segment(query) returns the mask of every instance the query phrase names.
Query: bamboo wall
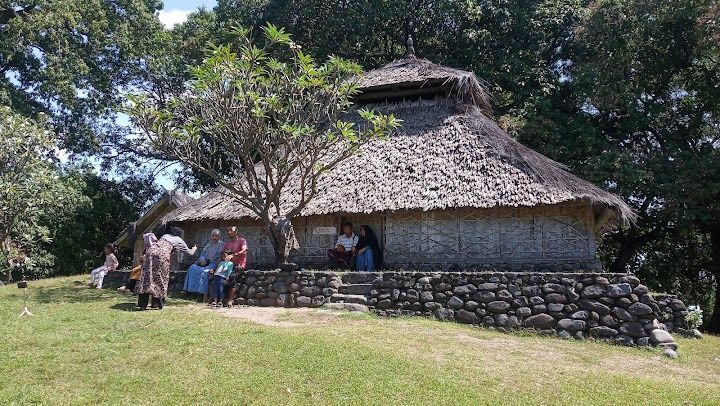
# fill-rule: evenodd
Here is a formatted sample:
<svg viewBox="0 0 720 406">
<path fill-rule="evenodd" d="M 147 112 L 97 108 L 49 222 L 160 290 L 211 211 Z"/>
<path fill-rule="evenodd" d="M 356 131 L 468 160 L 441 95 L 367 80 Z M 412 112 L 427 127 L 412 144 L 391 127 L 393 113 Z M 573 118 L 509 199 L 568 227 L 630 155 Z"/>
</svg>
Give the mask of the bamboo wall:
<svg viewBox="0 0 720 406">
<path fill-rule="evenodd" d="M 457 209 L 427 212 L 410 211 L 371 215 L 331 215 L 300 218 L 293 221 L 300 245 L 300 252 L 291 259 L 304 265 L 322 265 L 326 263 L 326 251 L 334 246 L 338 234 L 318 234 L 319 227 L 335 227 L 337 231 L 342 222 L 350 220 L 358 231 L 360 224 L 369 224 L 382 242 L 387 267 L 402 267 L 412 265 L 455 264 L 478 265 L 515 262 L 532 263 L 550 263 L 571 260 L 593 260 L 596 248 L 593 231 L 593 219 L 589 205 L 582 203 L 538 206 L 530 208 Z M 249 248 L 248 266 L 259 266 L 273 263 L 274 257 L 266 229 L 258 222 L 247 219 L 235 221 L 208 221 L 183 223 L 187 244 L 197 244 L 200 248 L 208 241 L 212 228 L 220 228 L 226 241 L 226 228 L 231 225 L 238 226 L 240 234 L 247 239 Z"/>
</svg>

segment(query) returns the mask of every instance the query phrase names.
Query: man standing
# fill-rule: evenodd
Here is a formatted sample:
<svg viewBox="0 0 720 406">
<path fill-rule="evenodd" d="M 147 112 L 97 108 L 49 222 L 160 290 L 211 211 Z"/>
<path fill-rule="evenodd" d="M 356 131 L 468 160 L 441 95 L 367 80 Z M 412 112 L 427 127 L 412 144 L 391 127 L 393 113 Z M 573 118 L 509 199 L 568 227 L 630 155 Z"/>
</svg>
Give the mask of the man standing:
<svg viewBox="0 0 720 406">
<path fill-rule="evenodd" d="M 230 260 L 235 264 L 235 271 L 225 282 L 228 287 L 228 299 L 227 306 L 232 308 L 236 292 L 235 283 L 238 276 L 246 269 L 247 263 L 247 244 L 246 239 L 239 236 L 237 230 L 237 226 L 232 226 L 227 229 L 229 240 L 223 245 L 223 252 L 232 252 Z"/>
<path fill-rule="evenodd" d="M 340 267 L 349 268 L 353 268 L 353 261 L 355 252 L 355 248 L 358 241 L 358 236 L 354 235 L 352 223 L 348 222 L 343 224 L 342 229 L 343 233 L 338 238 L 335 248 L 328 251 L 329 266 L 331 269 Z"/>
</svg>

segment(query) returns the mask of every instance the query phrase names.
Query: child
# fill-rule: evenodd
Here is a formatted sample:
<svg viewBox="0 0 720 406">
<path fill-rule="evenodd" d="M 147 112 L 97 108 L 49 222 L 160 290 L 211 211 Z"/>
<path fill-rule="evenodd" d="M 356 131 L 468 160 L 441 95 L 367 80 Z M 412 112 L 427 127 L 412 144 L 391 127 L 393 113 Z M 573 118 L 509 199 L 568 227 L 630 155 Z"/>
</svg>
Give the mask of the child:
<svg viewBox="0 0 720 406">
<path fill-rule="evenodd" d="M 220 262 L 215 270 L 214 270 L 210 287 L 210 307 L 221 307 L 224 296 L 224 284 L 228 277 L 233 273 L 234 265 L 232 261 L 233 253 L 232 251 L 224 251 L 224 260 Z"/>
<path fill-rule="evenodd" d="M 134 292 L 137 281 L 140 279 L 140 275 L 142 270 L 142 265 L 144 261 L 144 255 L 141 255 L 139 259 L 139 264 L 131 270 L 128 282 L 125 285 L 118 288 L 118 292 L 125 293 L 133 294 Z"/>
<path fill-rule="evenodd" d="M 102 289 L 103 279 L 107 273 L 116 270 L 119 264 L 117 259 L 115 255 L 116 250 L 114 245 L 110 243 L 105 245 L 104 250 L 106 257 L 104 265 L 91 271 L 89 283 L 89 288 L 94 286 L 98 289 Z"/>
</svg>

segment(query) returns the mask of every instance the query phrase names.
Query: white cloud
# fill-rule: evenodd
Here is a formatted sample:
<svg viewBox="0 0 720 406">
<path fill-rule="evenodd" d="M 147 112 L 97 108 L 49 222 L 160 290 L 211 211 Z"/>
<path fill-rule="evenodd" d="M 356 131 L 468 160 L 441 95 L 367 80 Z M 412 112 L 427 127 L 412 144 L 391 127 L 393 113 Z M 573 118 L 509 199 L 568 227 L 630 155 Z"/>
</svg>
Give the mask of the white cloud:
<svg viewBox="0 0 720 406">
<path fill-rule="evenodd" d="M 158 16 L 161 23 L 168 29 L 173 28 L 177 24 L 183 23 L 191 12 L 191 10 L 175 9 L 168 10 L 163 10 L 159 11 Z"/>
</svg>

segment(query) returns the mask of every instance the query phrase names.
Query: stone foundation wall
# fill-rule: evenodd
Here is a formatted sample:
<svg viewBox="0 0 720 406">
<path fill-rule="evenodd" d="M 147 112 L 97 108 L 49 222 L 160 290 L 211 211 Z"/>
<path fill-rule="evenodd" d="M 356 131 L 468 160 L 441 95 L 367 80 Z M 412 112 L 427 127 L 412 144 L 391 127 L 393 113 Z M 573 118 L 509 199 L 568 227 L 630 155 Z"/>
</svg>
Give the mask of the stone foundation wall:
<svg viewBox="0 0 720 406">
<path fill-rule="evenodd" d="M 318 307 L 328 303 L 350 303 L 367 306 L 382 316 L 411 315 L 435 317 L 442 320 L 452 320 L 462 323 L 491 326 L 501 329 L 534 328 L 543 333 L 582 339 L 590 336 L 611 340 L 624 345 L 642 345 L 657 344 L 674 347 L 673 339 L 666 333 L 684 325 L 685 305 L 676 297 L 666 295 L 657 300 L 638 278 L 624 274 L 542 273 L 482 273 L 451 272 L 433 273 L 404 272 L 362 273 L 343 273 L 304 271 L 285 272 L 277 271 L 247 271 L 238 282 L 238 304 L 295 307 Z"/>
<path fill-rule="evenodd" d="M 489 326 L 503 330 L 530 328 L 545 334 L 555 334 L 561 337 L 581 339 L 595 337 L 626 345 L 658 345 L 675 349 L 675 345 L 669 333 L 683 327 L 687 310 L 682 301 L 671 295 L 652 295 L 639 279 L 628 274 L 588 273 L 469 272 L 385 272 L 379 273 L 311 271 L 257 271 L 249 270 L 237 279 L 237 304 L 256 306 L 299 307 L 342 306 L 371 309 L 382 316 L 426 316 L 462 323 Z M 170 292 L 180 291 L 185 274 L 177 271 L 171 278 Z"/>
</svg>

